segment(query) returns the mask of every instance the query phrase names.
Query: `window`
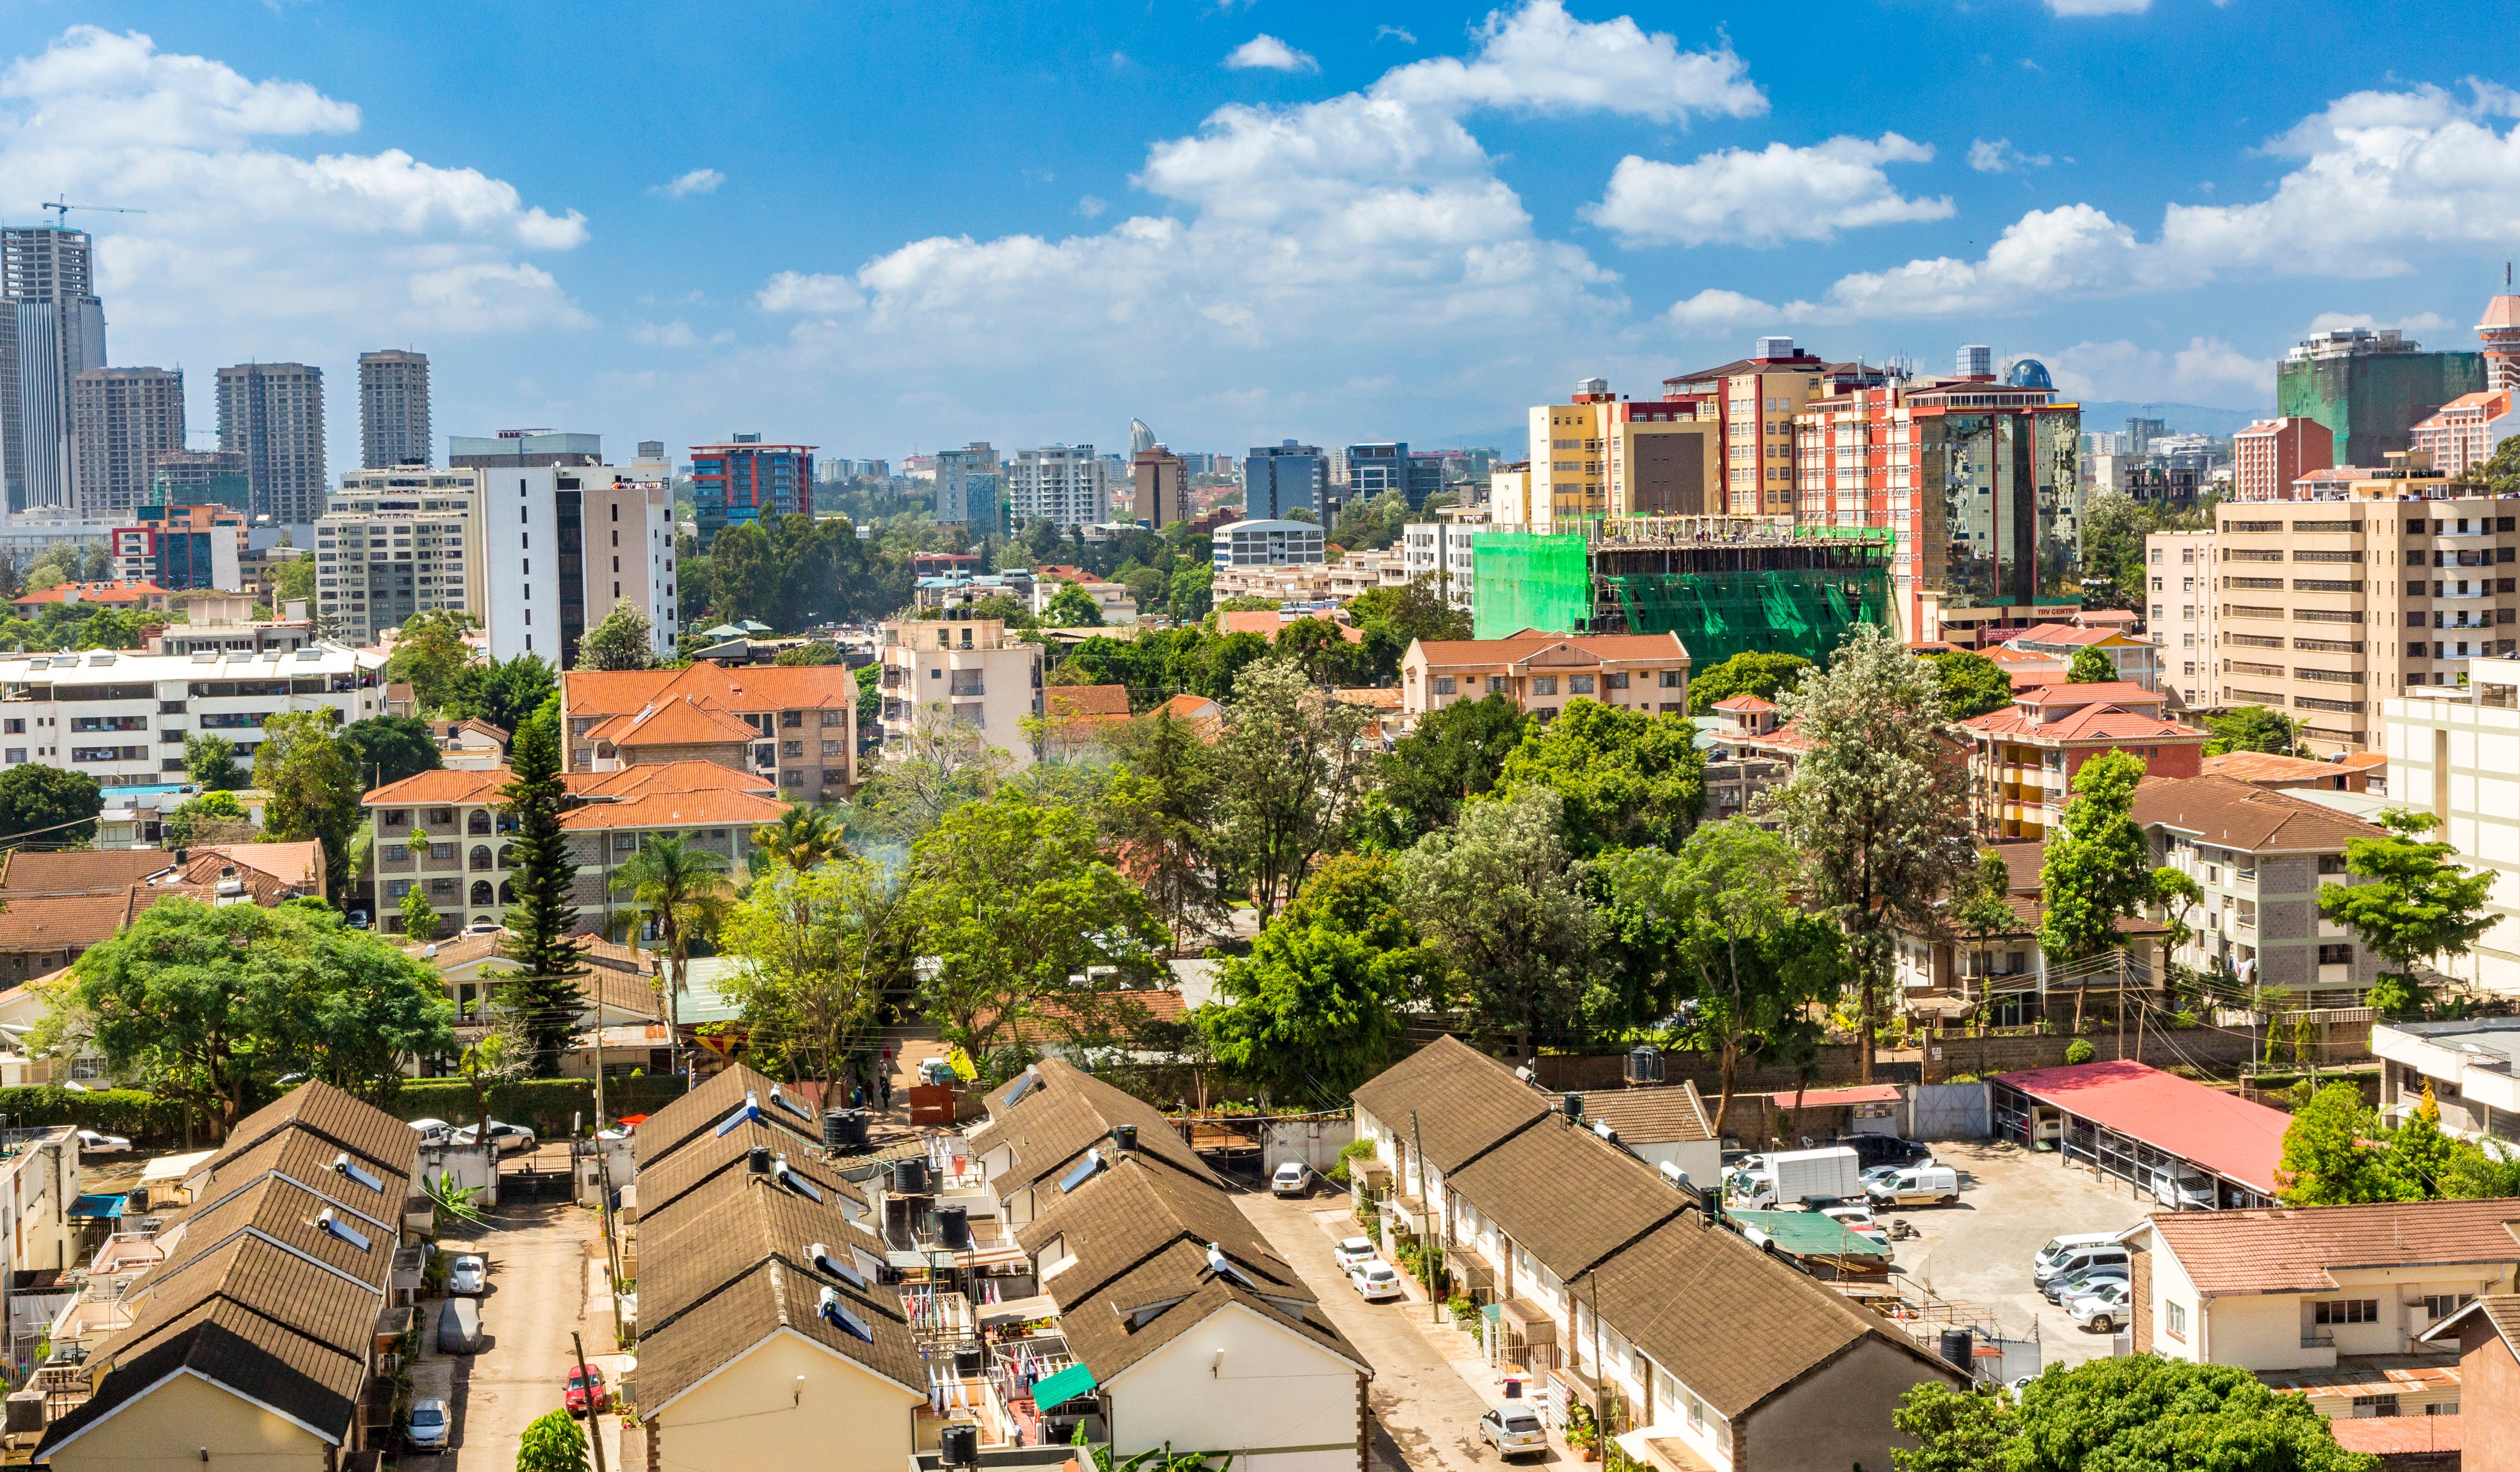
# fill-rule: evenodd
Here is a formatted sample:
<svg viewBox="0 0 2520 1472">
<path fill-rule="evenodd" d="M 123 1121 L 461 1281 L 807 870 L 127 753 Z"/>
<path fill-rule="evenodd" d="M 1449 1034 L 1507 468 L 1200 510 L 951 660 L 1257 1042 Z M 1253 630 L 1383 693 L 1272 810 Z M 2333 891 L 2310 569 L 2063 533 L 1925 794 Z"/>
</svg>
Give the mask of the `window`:
<svg viewBox="0 0 2520 1472">
<path fill-rule="evenodd" d="M 1532 693 L 1539 695 L 1553 695 L 1557 693 L 1557 679 L 1553 676 L 1535 676 L 1532 680 Z"/>
<path fill-rule="evenodd" d="M 2474 1300 L 2474 1295 L 2464 1294 L 2426 1295 L 2422 1301 L 2426 1316 L 2435 1319 L 2446 1317 Z"/>
<path fill-rule="evenodd" d="M 2379 1323 L 2378 1303 L 2376 1299 L 2360 1300 L 2321 1301 L 2315 1303 L 2315 1323 L 2320 1325 Z"/>
<path fill-rule="evenodd" d="M 782 755 L 790 759 L 802 758 L 804 743 L 800 740 L 789 740 L 782 743 Z"/>
<path fill-rule="evenodd" d="M 848 712 L 838 709 L 827 709 L 820 712 L 820 726 L 827 729 L 843 726 L 846 722 Z"/>
<path fill-rule="evenodd" d="M 433 843 L 429 845 L 428 858 L 432 861 L 452 861 L 456 855 L 456 845 L 450 841 L 443 843 Z"/>
<path fill-rule="evenodd" d="M 1596 685 L 1596 677 L 1587 673 L 1569 676 L 1569 692 L 1577 694 L 1590 694 L 1595 692 Z"/>
<path fill-rule="evenodd" d="M 2351 1418 L 2368 1418 L 2395 1417 L 2400 1414 L 2399 1398 L 2396 1394 L 2354 1396 Z"/>
<path fill-rule="evenodd" d="M 1630 688 L 1630 675 L 1625 672 L 1615 672 L 1604 675 L 1604 688 L 1610 690 L 1626 690 Z"/>
<path fill-rule="evenodd" d="M 1664 670 L 1659 673 L 1659 687 L 1665 689 L 1676 689 L 1683 688 L 1686 672 L 1679 670 Z"/>
<path fill-rule="evenodd" d="M 803 723 L 803 713 L 799 711 L 784 711 L 781 716 L 781 725 L 783 729 L 796 729 L 801 727 Z"/>
<path fill-rule="evenodd" d="M 843 755 L 842 742 L 832 739 L 826 739 L 821 742 L 821 755 L 826 758 L 832 758 Z"/>
<path fill-rule="evenodd" d="M 1693 1428 L 1701 1430 L 1705 1429 L 1707 1408 L 1703 1400 L 1691 1393 L 1687 1396 L 1688 1424 Z"/>
<path fill-rule="evenodd" d="M 782 772 L 782 784 L 788 786 L 803 786 L 803 774 L 800 770 L 790 769 Z"/>
<path fill-rule="evenodd" d="M 2170 1302 L 2165 1305 L 2165 1331 L 2176 1337 L 2184 1338 L 2186 1323 L 2186 1312 L 2182 1303 Z"/>
<path fill-rule="evenodd" d="M 1486 678 L 1486 689 L 1489 693 L 1502 693 L 1507 691 L 1508 687 L 1508 677 L 1492 675 Z"/>
<path fill-rule="evenodd" d="M 1433 693 L 1441 695 L 1449 695 L 1457 692 L 1457 679 L 1452 676 L 1437 676 L 1432 679 Z"/>
<path fill-rule="evenodd" d="M 2352 961 L 2352 948 L 2350 943 L 2319 944 L 2317 962 L 2321 965 L 2349 965 Z"/>
<path fill-rule="evenodd" d="M 26 725 L 24 718 L 8 718 L 5 724 L 6 734 L 21 735 L 25 733 Z"/>
</svg>

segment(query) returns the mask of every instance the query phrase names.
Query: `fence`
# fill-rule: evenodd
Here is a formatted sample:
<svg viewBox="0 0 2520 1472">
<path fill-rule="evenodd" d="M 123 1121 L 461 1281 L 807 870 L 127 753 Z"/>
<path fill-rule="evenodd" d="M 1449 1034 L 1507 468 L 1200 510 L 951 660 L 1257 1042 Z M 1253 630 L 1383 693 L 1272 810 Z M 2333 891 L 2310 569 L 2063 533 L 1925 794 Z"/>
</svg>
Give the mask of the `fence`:
<svg viewBox="0 0 2520 1472">
<path fill-rule="evenodd" d="M 1982 1083 L 1963 1084 L 1920 1085 L 1910 1091 L 1912 1137 L 1922 1139 L 1978 1139 L 1992 1137 L 1991 1109 L 1988 1087 Z"/>
</svg>

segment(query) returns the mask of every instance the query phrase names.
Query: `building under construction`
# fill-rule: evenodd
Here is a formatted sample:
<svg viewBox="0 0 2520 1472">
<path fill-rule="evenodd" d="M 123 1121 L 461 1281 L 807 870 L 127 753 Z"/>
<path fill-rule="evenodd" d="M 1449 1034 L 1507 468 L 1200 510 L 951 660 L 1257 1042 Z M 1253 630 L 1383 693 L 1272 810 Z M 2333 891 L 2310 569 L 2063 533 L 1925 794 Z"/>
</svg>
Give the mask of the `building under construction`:
<svg viewBox="0 0 2520 1472">
<path fill-rule="evenodd" d="M 1473 539 L 1475 638 L 1498 639 L 1519 631 L 1678 634 L 1698 670 L 1745 651 L 1784 653 L 1824 662 L 1852 627 L 1865 622 L 1895 628 L 1889 572 L 1893 537 L 1888 529 L 1789 526 L 1742 516 L 1606 517 L 1567 532 L 1480 531 Z"/>
</svg>

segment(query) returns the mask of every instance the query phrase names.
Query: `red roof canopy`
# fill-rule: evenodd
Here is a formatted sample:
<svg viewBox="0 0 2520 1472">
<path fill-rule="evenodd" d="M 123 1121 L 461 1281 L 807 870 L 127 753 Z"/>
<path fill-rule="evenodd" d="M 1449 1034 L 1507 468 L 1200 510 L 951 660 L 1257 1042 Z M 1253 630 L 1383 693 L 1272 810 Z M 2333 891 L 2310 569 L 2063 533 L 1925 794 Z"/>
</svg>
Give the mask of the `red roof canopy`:
<svg viewBox="0 0 2520 1472">
<path fill-rule="evenodd" d="M 1889 1083 L 1805 1090 L 1798 1094 L 1792 1091 L 1777 1092 L 1770 1096 L 1781 1107 L 1792 1109 L 1798 1096 L 1803 1108 L 1835 1107 L 1868 1103 L 1896 1102 L 1902 1097 L 1899 1088 Z"/>
<path fill-rule="evenodd" d="M 2128 1059 L 2044 1068 L 2001 1075 L 1997 1079 L 2046 1103 L 2154 1146 L 2268 1196 L 2273 1195 L 2283 1137 L 2291 1116 Z"/>
</svg>

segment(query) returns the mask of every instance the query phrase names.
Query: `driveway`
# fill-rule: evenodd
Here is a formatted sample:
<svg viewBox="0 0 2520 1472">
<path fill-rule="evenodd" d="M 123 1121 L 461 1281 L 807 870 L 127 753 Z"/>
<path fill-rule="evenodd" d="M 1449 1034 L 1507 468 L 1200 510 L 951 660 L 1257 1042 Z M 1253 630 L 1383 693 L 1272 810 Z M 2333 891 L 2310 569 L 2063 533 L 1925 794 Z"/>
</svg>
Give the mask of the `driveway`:
<svg viewBox="0 0 2520 1472">
<path fill-rule="evenodd" d="M 1263 1192 L 1240 1192 L 1236 1199 L 1240 1208 L 1320 1298 L 1331 1320 L 1374 1370 L 1368 1401 L 1373 1413 L 1372 1460 L 1377 1472 L 1496 1472 L 1504 1463 L 1479 1436 L 1477 1418 L 1492 1405 L 1504 1405 L 1501 1393 L 1473 1388 L 1494 1380 L 1472 1338 L 1448 1323 L 1430 1326 L 1431 1307 L 1419 1296 L 1398 1303 L 1369 1304 L 1360 1299 L 1333 1262 L 1332 1244 L 1358 1230 L 1344 1195 L 1302 1201 L 1282 1201 Z M 1553 1445 L 1542 1461 L 1565 1459 Z"/>
</svg>

